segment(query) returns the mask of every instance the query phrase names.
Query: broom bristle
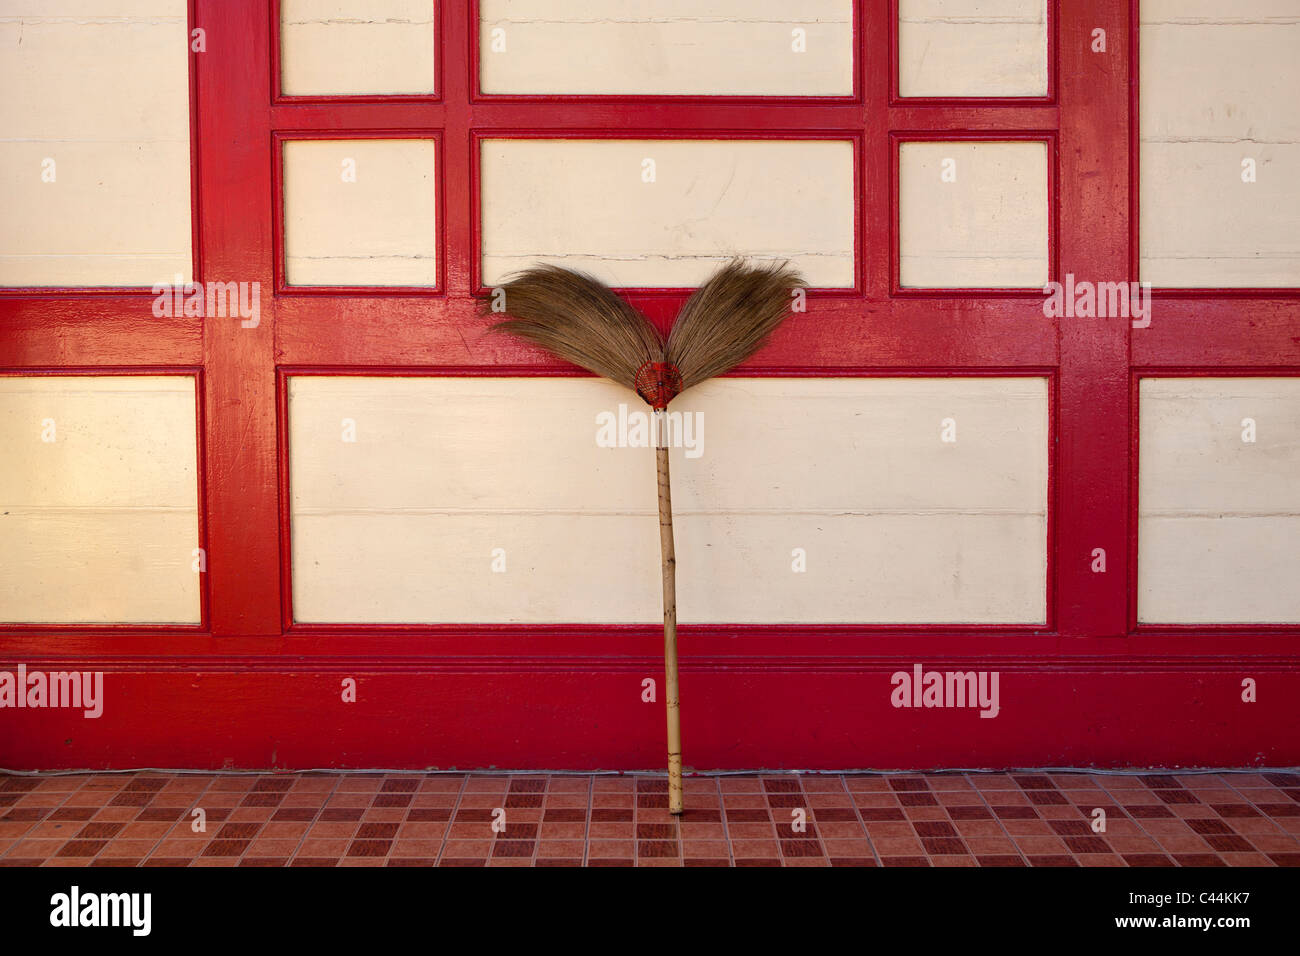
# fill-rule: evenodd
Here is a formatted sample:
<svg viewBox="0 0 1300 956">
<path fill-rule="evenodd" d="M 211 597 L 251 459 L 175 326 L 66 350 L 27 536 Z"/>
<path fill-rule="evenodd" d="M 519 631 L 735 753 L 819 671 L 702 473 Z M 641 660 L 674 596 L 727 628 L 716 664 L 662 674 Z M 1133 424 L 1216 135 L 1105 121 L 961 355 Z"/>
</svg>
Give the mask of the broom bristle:
<svg viewBox="0 0 1300 956">
<path fill-rule="evenodd" d="M 501 287 L 504 291 L 504 311 L 510 318 L 490 326 L 492 331 L 508 332 L 542 348 L 556 356 L 629 388 L 635 388 L 636 371 L 646 363 L 662 361 L 663 341 L 658 331 L 644 316 L 599 281 L 582 273 L 552 265 L 539 265 L 519 273 Z M 492 312 L 491 294 L 480 300 L 483 314 Z"/>
<path fill-rule="evenodd" d="M 680 370 L 683 390 L 733 368 L 756 352 L 790 312 L 792 289 L 807 286 L 801 275 L 784 262 L 755 267 L 734 259 L 721 269 L 692 295 L 678 316 L 668 338 L 665 353 L 666 359 Z"/>
</svg>

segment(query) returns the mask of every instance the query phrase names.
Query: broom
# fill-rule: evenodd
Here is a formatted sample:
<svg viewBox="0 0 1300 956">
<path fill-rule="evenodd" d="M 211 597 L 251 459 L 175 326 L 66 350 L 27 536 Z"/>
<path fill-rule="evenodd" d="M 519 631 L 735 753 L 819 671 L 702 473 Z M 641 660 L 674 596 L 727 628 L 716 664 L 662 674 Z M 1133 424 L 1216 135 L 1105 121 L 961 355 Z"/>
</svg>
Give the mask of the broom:
<svg viewBox="0 0 1300 956">
<path fill-rule="evenodd" d="M 806 285 L 801 276 L 783 263 L 754 268 L 737 259 L 724 266 L 688 299 L 665 342 L 652 322 L 596 279 L 561 267 L 542 265 L 523 271 L 502 286 L 506 319 L 490 327 L 516 336 L 568 361 L 635 391 L 653 408 L 662 568 L 669 800 L 670 813 L 682 814 L 683 802 L 676 620 L 675 563 L 666 418 L 667 405 L 681 391 L 728 371 L 754 353 L 789 312 L 792 289 Z M 492 312 L 491 297 L 483 297 L 482 313 Z"/>
</svg>

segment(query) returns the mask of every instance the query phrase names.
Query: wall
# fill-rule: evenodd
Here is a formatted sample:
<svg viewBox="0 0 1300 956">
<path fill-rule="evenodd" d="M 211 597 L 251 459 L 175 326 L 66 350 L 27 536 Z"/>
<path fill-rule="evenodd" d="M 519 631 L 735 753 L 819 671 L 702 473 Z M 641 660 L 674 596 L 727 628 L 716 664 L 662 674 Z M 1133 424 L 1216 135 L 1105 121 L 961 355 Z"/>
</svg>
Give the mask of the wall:
<svg viewBox="0 0 1300 956">
<path fill-rule="evenodd" d="M 578 265 L 613 283 L 663 328 L 713 265 L 738 253 L 793 261 L 814 287 L 769 346 L 736 374 L 685 394 L 674 407 L 704 414 L 704 455 L 675 454 L 687 763 L 694 767 L 1296 764 L 1296 511 L 1297 233 L 1295 47 L 1297 0 L 1057 3 L 1038 0 L 752 3 L 591 4 L 482 0 L 476 26 L 467 3 L 231 0 L 0 2 L 0 456 L 0 667 L 104 669 L 112 704 L 96 722 L 62 711 L 0 711 L 0 766 L 658 766 L 662 712 L 640 695 L 661 670 L 649 451 L 598 445 L 595 416 L 621 401 L 615 388 L 487 331 L 474 297 L 532 260 Z M 916 666 L 1000 673 L 1001 713 L 891 707 L 892 675 Z M 1045 284 L 1149 281 L 1156 289 L 1144 316 L 1044 312 Z M 256 286 L 258 314 L 160 314 L 153 288 L 176 278 Z"/>
</svg>

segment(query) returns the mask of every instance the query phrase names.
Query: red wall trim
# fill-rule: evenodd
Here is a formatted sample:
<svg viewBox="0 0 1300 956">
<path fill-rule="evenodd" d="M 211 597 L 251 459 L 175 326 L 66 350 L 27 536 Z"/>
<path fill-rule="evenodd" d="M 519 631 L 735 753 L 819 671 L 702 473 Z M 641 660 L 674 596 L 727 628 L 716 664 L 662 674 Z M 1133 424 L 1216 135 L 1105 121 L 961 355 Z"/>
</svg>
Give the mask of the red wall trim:
<svg viewBox="0 0 1300 956">
<path fill-rule="evenodd" d="M 110 767 L 483 769 L 540 768 L 581 770 L 658 768 L 662 753 L 662 710 L 640 700 L 642 678 L 659 676 L 662 662 L 651 654 L 595 667 L 526 660 L 516 666 L 368 667 L 360 660 L 333 667 L 167 669 L 143 672 L 105 669 L 103 717 L 85 720 L 78 710 L 10 711 L 11 734 L 1 753 L 7 768 Z M 910 769 L 917 768 L 1289 766 L 1300 760 L 1296 742 L 1276 730 L 1291 723 L 1300 677 L 1290 663 L 1251 661 L 1235 666 L 1157 666 L 1121 661 L 1103 670 L 1081 667 L 999 668 L 1000 713 L 985 720 L 973 709 L 894 709 L 888 699 L 896 664 L 859 662 L 800 670 L 756 661 L 723 669 L 701 669 L 683 658 L 681 678 L 687 769 Z M 1259 682 L 1259 703 L 1241 703 L 1241 679 L 1248 676 Z M 349 676 L 357 683 L 356 703 L 341 702 L 342 681 Z M 987 670 L 992 663 L 978 658 L 954 663 Z"/>
</svg>

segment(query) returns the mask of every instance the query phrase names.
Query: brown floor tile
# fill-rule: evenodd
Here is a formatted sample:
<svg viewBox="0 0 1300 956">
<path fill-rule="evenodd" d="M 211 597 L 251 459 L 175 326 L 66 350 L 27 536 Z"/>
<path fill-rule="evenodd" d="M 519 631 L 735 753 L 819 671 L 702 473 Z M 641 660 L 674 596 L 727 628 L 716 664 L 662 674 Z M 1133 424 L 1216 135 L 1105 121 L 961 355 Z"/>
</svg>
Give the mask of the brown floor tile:
<svg viewBox="0 0 1300 956">
<path fill-rule="evenodd" d="M 1018 771 L 1010 774 L 760 775 L 686 778 L 688 813 L 679 819 L 666 811 L 666 780 L 661 776 L 341 774 L 101 774 L 43 778 L 0 776 L 0 865 L 119 866 L 374 866 L 631 865 L 742 866 L 1300 866 L 1300 774 L 1083 774 Z M 207 832 L 193 832 L 191 807 L 205 810 Z M 510 810 L 505 833 L 492 831 L 495 809 Z M 1092 809 L 1108 813 L 1105 833 L 1092 832 Z"/>
</svg>

